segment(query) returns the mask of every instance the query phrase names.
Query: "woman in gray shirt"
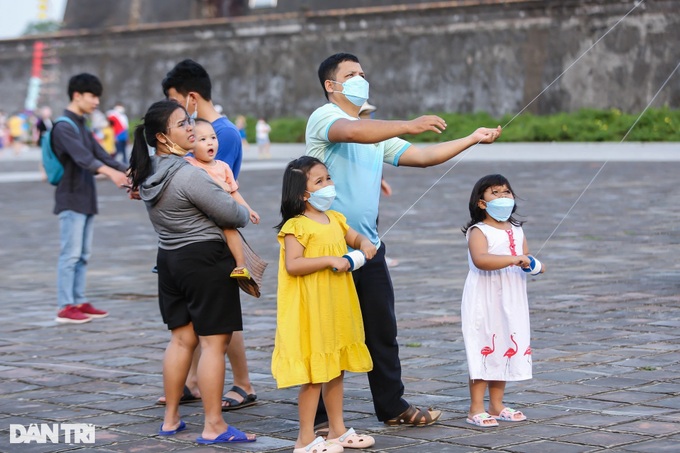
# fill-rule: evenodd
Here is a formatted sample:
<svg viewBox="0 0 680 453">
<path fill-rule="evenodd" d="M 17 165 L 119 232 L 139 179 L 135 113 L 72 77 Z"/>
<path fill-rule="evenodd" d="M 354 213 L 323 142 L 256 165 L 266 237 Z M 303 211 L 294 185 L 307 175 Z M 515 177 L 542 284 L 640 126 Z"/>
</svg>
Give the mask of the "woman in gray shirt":
<svg viewBox="0 0 680 453">
<path fill-rule="evenodd" d="M 157 261 L 159 284 L 159 304 L 162 317 L 171 332 L 171 338 L 164 357 L 163 374 L 166 402 L 164 419 L 158 435 L 172 435 L 187 428 L 179 414 L 179 404 L 194 349 L 200 344 L 202 352 L 198 366 L 198 382 L 205 413 L 204 427 L 198 443 L 246 442 L 255 441 L 255 435 L 247 435 L 227 424 L 222 417 L 221 405 L 225 363 L 224 355 L 232 332 L 243 330 L 238 285 L 228 276 L 235 264 L 224 239 L 222 229 L 246 226 L 249 218 L 247 209 L 237 203 L 202 170 L 189 164 L 182 158 L 194 146 L 194 122 L 183 107 L 172 101 L 159 101 L 152 105 L 135 131 L 130 167 L 133 188 L 145 203 L 150 219 L 159 238 Z M 156 148 L 152 156 L 147 147 Z"/>
</svg>

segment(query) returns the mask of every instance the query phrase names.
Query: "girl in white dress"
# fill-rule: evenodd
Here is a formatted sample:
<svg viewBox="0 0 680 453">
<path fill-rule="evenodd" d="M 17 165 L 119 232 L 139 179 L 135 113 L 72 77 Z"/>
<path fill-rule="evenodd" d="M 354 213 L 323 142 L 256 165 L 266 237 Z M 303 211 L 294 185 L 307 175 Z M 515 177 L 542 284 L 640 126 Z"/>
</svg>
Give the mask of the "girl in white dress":
<svg viewBox="0 0 680 453">
<path fill-rule="evenodd" d="M 506 382 L 531 379 L 532 375 L 529 311 L 526 289 L 526 271 L 530 266 L 529 250 L 520 222 L 512 216 L 516 209 L 513 191 L 507 179 L 500 174 L 484 176 L 474 185 L 469 204 L 471 219 L 462 230 L 467 236 L 469 271 L 463 292 L 461 309 L 463 334 L 469 370 L 469 385 L 471 401 L 466 422 L 481 427 L 498 426 L 498 420 L 515 422 L 526 420 L 525 414 L 504 405 L 503 399 Z M 487 386 L 489 390 L 489 404 L 488 413 L 483 404 Z"/>
</svg>

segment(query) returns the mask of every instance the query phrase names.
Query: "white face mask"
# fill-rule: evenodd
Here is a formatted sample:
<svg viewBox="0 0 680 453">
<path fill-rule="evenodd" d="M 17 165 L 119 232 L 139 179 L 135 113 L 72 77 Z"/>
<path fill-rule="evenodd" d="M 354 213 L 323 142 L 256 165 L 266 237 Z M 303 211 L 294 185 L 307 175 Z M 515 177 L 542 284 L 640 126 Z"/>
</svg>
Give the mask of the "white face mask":
<svg viewBox="0 0 680 453">
<path fill-rule="evenodd" d="M 336 191 L 334 185 L 330 185 L 313 192 L 306 191 L 311 194 L 308 200 L 309 204 L 319 211 L 323 212 L 328 210 L 332 204 L 336 196 Z"/>
<path fill-rule="evenodd" d="M 504 222 L 508 220 L 512 214 L 513 209 L 515 205 L 514 199 L 510 198 L 498 198 L 486 202 L 486 210 L 487 214 L 496 220 L 500 222 Z"/>
<path fill-rule="evenodd" d="M 194 121 L 197 117 L 197 107 L 196 110 L 191 114 L 189 116 L 190 119 L 194 119 Z M 185 109 L 188 113 L 189 102 L 190 98 L 188 95 L 187 98 L 185 106 Z"/>
<path fill-rule="evenodd" d="M 369 82 L 364 77 L 357 75 L 347 80 L 346 82 L 342 83 L 335 81 L 331 82 L 341 84 L 343 88 L 342 94 L 344 94 L 348 100 L 360 108 L 369 98 Z"/>
</svg>

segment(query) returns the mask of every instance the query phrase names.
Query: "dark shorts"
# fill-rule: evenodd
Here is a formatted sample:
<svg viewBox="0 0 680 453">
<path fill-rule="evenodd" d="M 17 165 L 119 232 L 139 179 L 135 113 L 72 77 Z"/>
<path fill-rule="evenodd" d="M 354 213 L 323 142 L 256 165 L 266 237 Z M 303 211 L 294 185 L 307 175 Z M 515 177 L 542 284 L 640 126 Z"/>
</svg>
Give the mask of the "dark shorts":
<svg viewBox="0 0 680 453">
<path fill-rule="evenodd" d="M 192 323 L 197 335 L 204 336 L 229 333 L 242 330 L 242 317 L 238 286 L 235 279 L 229 276 L 236 264 L 225 242 L 211 241 L 191 244 L 175 250 L 158 249 L 157 261 L 159 290 L 159 304 L 162 317 L 170 330 Z"/>
</svg>

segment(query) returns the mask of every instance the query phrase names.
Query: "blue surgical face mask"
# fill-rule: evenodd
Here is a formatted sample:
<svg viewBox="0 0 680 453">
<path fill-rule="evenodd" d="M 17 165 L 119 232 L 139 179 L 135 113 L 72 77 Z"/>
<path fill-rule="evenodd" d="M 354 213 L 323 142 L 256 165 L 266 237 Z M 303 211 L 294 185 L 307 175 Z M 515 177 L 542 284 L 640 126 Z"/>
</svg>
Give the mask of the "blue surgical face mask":
<svg viewBox="0 0 680 453">
<path fill-rule="evenodd" d="M 510 198 L 499 198 L 488 201 L 485 201 L 486 205 L 486 212 L 493 218 L 497 221 L 502 222 L 507 221 L 510 217 L 512 213 L 513 209 L 515 205 L 514 199 Z"/>
<path fill-rule="evenodd" d="M 330 185 L 313 192 L 306 191 L 311 194 L 308 201 L 312 207 L 322 212 L 327 211 L 330 207 L 334 200 L 336 196 L 336 191 L 334 185 Z"/>
<path fill-rule="evenodd" d="M 348 100 L 360 108 L 369 98 L 369 84 L 364 77 L 357 75 L 343 83 L 331 81 L 335 83 L 341 84 L 343 88 L 342 94 L 344 94 Z"/>
<path fill-rule="evenodd" d="M 197 117 L 197 107 L 196 110 L 191 114 L 189 114 L 189 118 L 194 119 L 194 121 Z M 190 98 L 187 95 L 186 106 L 185 104 L 185 109 L 188 113 L 189 102 Z"/>
</svg>

